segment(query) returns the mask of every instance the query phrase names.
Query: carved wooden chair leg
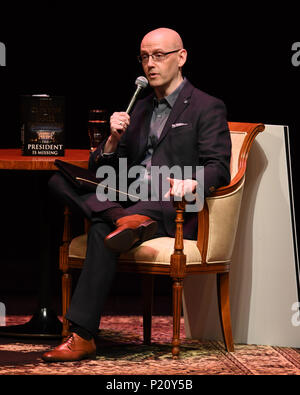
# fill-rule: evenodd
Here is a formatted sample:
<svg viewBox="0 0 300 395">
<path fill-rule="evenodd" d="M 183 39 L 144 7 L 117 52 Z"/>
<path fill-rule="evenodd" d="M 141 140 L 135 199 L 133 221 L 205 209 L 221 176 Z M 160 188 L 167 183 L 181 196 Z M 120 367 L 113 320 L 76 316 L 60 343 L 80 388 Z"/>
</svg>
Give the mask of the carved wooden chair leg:
<svg viewBox="0 0 300 395">
<path fill-rule="evenodd" d="M 152 320 L 153 298 L 154 279 L 154 275 L 144 275 L 143 278 L 143 300 L 144 304 L 143 309 L 143 328 L 144 344 L 149 345 L 151 344 L 151 336 Z"/>
<path fill-rule="evenodd" d="M 180 323 L 182 303 L 183 282 L 183 278 L 173 278 L 173 329 L 172 350 L 172 354 L 174 359 L 177 359 L 179 357 L 180 347 Z"/>
<path fill-rule="evenodd" d="M 227 351 L 232 353 L 234 350 L 234 345 L 232 333 L 231 320 L 230 308 L 229 293 L 229 271 L 224 273 L 217 273 L 217 284 L 218 300 L 220 320 L 222 329 L 225 346 Z"/>
<path fill-rule="evenodd" d="M 175 221 L 176 225 L 175 241 L 174 246 L 174 252 L 171 256 L 170 264 L 171 263 L 170 275 L 172 279 L 173 284 L 172 288 L 173 296 L 173 328 L 172 351 L 173 358 L 176 359 L 178 358 L 180 350 L 180 323 L 182 303 L 183 284 L 183 280 L 185 276 L 186 268 L 186 256 L 183 252 L 184 247 L 183 236 L 183 224 L 184 220 L 183 215 L 185 208 L 185 200 L 181 201 L 173 202 L 176 210 L 176 217 Z"/>
</svg>

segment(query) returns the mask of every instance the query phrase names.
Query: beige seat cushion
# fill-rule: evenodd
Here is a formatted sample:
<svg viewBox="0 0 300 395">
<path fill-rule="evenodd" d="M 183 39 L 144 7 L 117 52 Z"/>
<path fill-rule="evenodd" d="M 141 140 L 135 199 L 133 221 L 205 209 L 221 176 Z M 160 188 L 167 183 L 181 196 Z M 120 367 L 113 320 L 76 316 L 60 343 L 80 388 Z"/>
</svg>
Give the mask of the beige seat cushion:
<svg viewBox="0 0 300 395">
<path fill-rule="evenodd" d="M 137 261 L 145 263 L 149 263 L 170 264 L 170 257 L 174 250 L 174 238 L 166 237 L 162 237 L 160 238 L 152 239 L 147 241 L 125 253 L 121 254 L 120 260 L 127 261 Z M 84 259 L 86 255 L 87 235 L 82 235 L 73 239 L 69 248 L 69 257 L 80 258 Z M 201 263 L 201 256 L 195 240 L 188 240 L 184 239 L 184 252 L 187 257 L 187 265 L 197 264 Z"/>
</svg>

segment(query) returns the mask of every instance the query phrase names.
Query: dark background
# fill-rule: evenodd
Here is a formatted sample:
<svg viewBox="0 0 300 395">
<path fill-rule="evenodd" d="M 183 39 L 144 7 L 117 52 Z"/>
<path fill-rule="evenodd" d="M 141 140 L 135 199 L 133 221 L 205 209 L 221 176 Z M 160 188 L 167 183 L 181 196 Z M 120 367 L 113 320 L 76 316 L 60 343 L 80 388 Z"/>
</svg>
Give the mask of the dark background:
<svg viewBox="0 0 300 395">
<path fill-rule="evenodd" d="M 296 18 L 297 11 L 287 4 L 270 7 L 244 3 L 238 8 L 213 3 L 210 9 L 202 3 L 141 3 L 105 5 L 99 2 L 70 3 L 68 7 L 54 1 L 49 2 L 14 4 L 4 10 L 1 5 L 0 41 L 6 45 L 7 65 L 0 68 L 0 118 L 1 148 L 20 147 L 20 117 L 19 98 L 21 94 L 44 93 L 66 96 L 66 147 L 71 148 L 88 148 L 87 127 L 87 112 L 90 107 L 106 108 L 109 112 L 125 110 L 135 88 L 134 84 L 136 77 L 143 74 L 136 57 L 142 37 L 149 31 L 161 26 L 173 28 L 178 31 L 188 52 L 188 60 L 183 73 L 196 87 L 222 99 L 228 108 L 228 121 L 258 122 L 289 125 L 290 134 L 296 217 L 299 218 L 297 183 L 299 164 L 297 148 L 297 135 L 300 129 L 299 92 L 300 67 L 294 67 L 291 62 L 293 42 L 300 41 Z M 24 172 L 2 172 L 0 176 L 1 185 L 2 231 L 0 292 L 16 295 L 36 290 L 38 278 L 39 235 L 37 205 L 39 196 L 33 176 Z M 119 279 L 115 292 L 134 295 L 139 292 L 139 286 L 126 287 Z M 57 222 L 57 239 L 61 227 L 59 211 L 53 201 L 53 217 Z M 52 280 L 54 292 L 59 288 L 58 273 Z M 164 281 L 158 287 L 158 293 L 167 294 Z"/>
</svg>

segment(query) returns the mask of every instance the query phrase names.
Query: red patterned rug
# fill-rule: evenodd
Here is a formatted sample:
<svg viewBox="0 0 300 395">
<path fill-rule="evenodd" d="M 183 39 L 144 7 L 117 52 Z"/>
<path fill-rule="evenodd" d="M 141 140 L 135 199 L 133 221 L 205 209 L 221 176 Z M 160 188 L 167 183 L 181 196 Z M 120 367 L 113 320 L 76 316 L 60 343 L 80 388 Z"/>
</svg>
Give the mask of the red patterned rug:
<svg viewBox="0 0 300 395">
<path fill-rule="evenodd" d="M 0 341 L 0 374 L 11 375 L 151 375 L 300 375 L 300 349 L 292 348 L 236 344 L 234 353 L 226 353 L 222 342 L 212 341 L 202 342 L 185 338 L 183 320 L 181 327 L 181 355 L 179 360 L 173 360 L 171 356 L 170 340 L 172 336 L 172 317 L 153 316 L 152 344 L 148 346 L 142 345 L 142 316 L 104 316 L 102 319 L 98 343 L 97 359 L 66 363 L 44 363 L 41 359 L 42 353 L 60 342 L 56 340 L 20 340 L 2 337 Z M 9 316 L 6 325 L 26 323 L 30 317 L 26 316 Z"/>
</svg>

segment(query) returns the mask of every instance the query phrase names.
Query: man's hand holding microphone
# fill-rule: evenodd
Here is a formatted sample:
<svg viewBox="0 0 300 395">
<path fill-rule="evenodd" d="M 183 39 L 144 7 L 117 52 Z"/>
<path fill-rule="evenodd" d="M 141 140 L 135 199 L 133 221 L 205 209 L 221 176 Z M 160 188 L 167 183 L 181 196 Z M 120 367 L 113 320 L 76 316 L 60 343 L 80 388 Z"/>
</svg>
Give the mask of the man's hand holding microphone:
<svg viewBox="0 0 300 395">
<path fill-rule="evenodd" d="M 104 149 L 104 153 L 112 153 L 116 151 L 117 147 L 122 136 L 124 134 L 128 127 L 130 123 L 130 115 L 125 112 L 114 112 L 110 118 L 110 133 L 111 133 L 105 145 Z"/>
<path fill-rule="evenodd" d="M 129 114 L 133 106 L 140 91 L 148 85 L 148 81 L 145 77 L 141 76 L 136 79 L 135 83 L 137 87 L 135 92 L 125 112 L 117 112 L 113 113 L 110 119 L 110 131 L 111 133 L 105 145 L 104 149 L 104 153 L 112 153 L 116 151 L 117 147 L 122 136 L 127 129 L 130 123 L 130 118 Z"/>
</svg>

